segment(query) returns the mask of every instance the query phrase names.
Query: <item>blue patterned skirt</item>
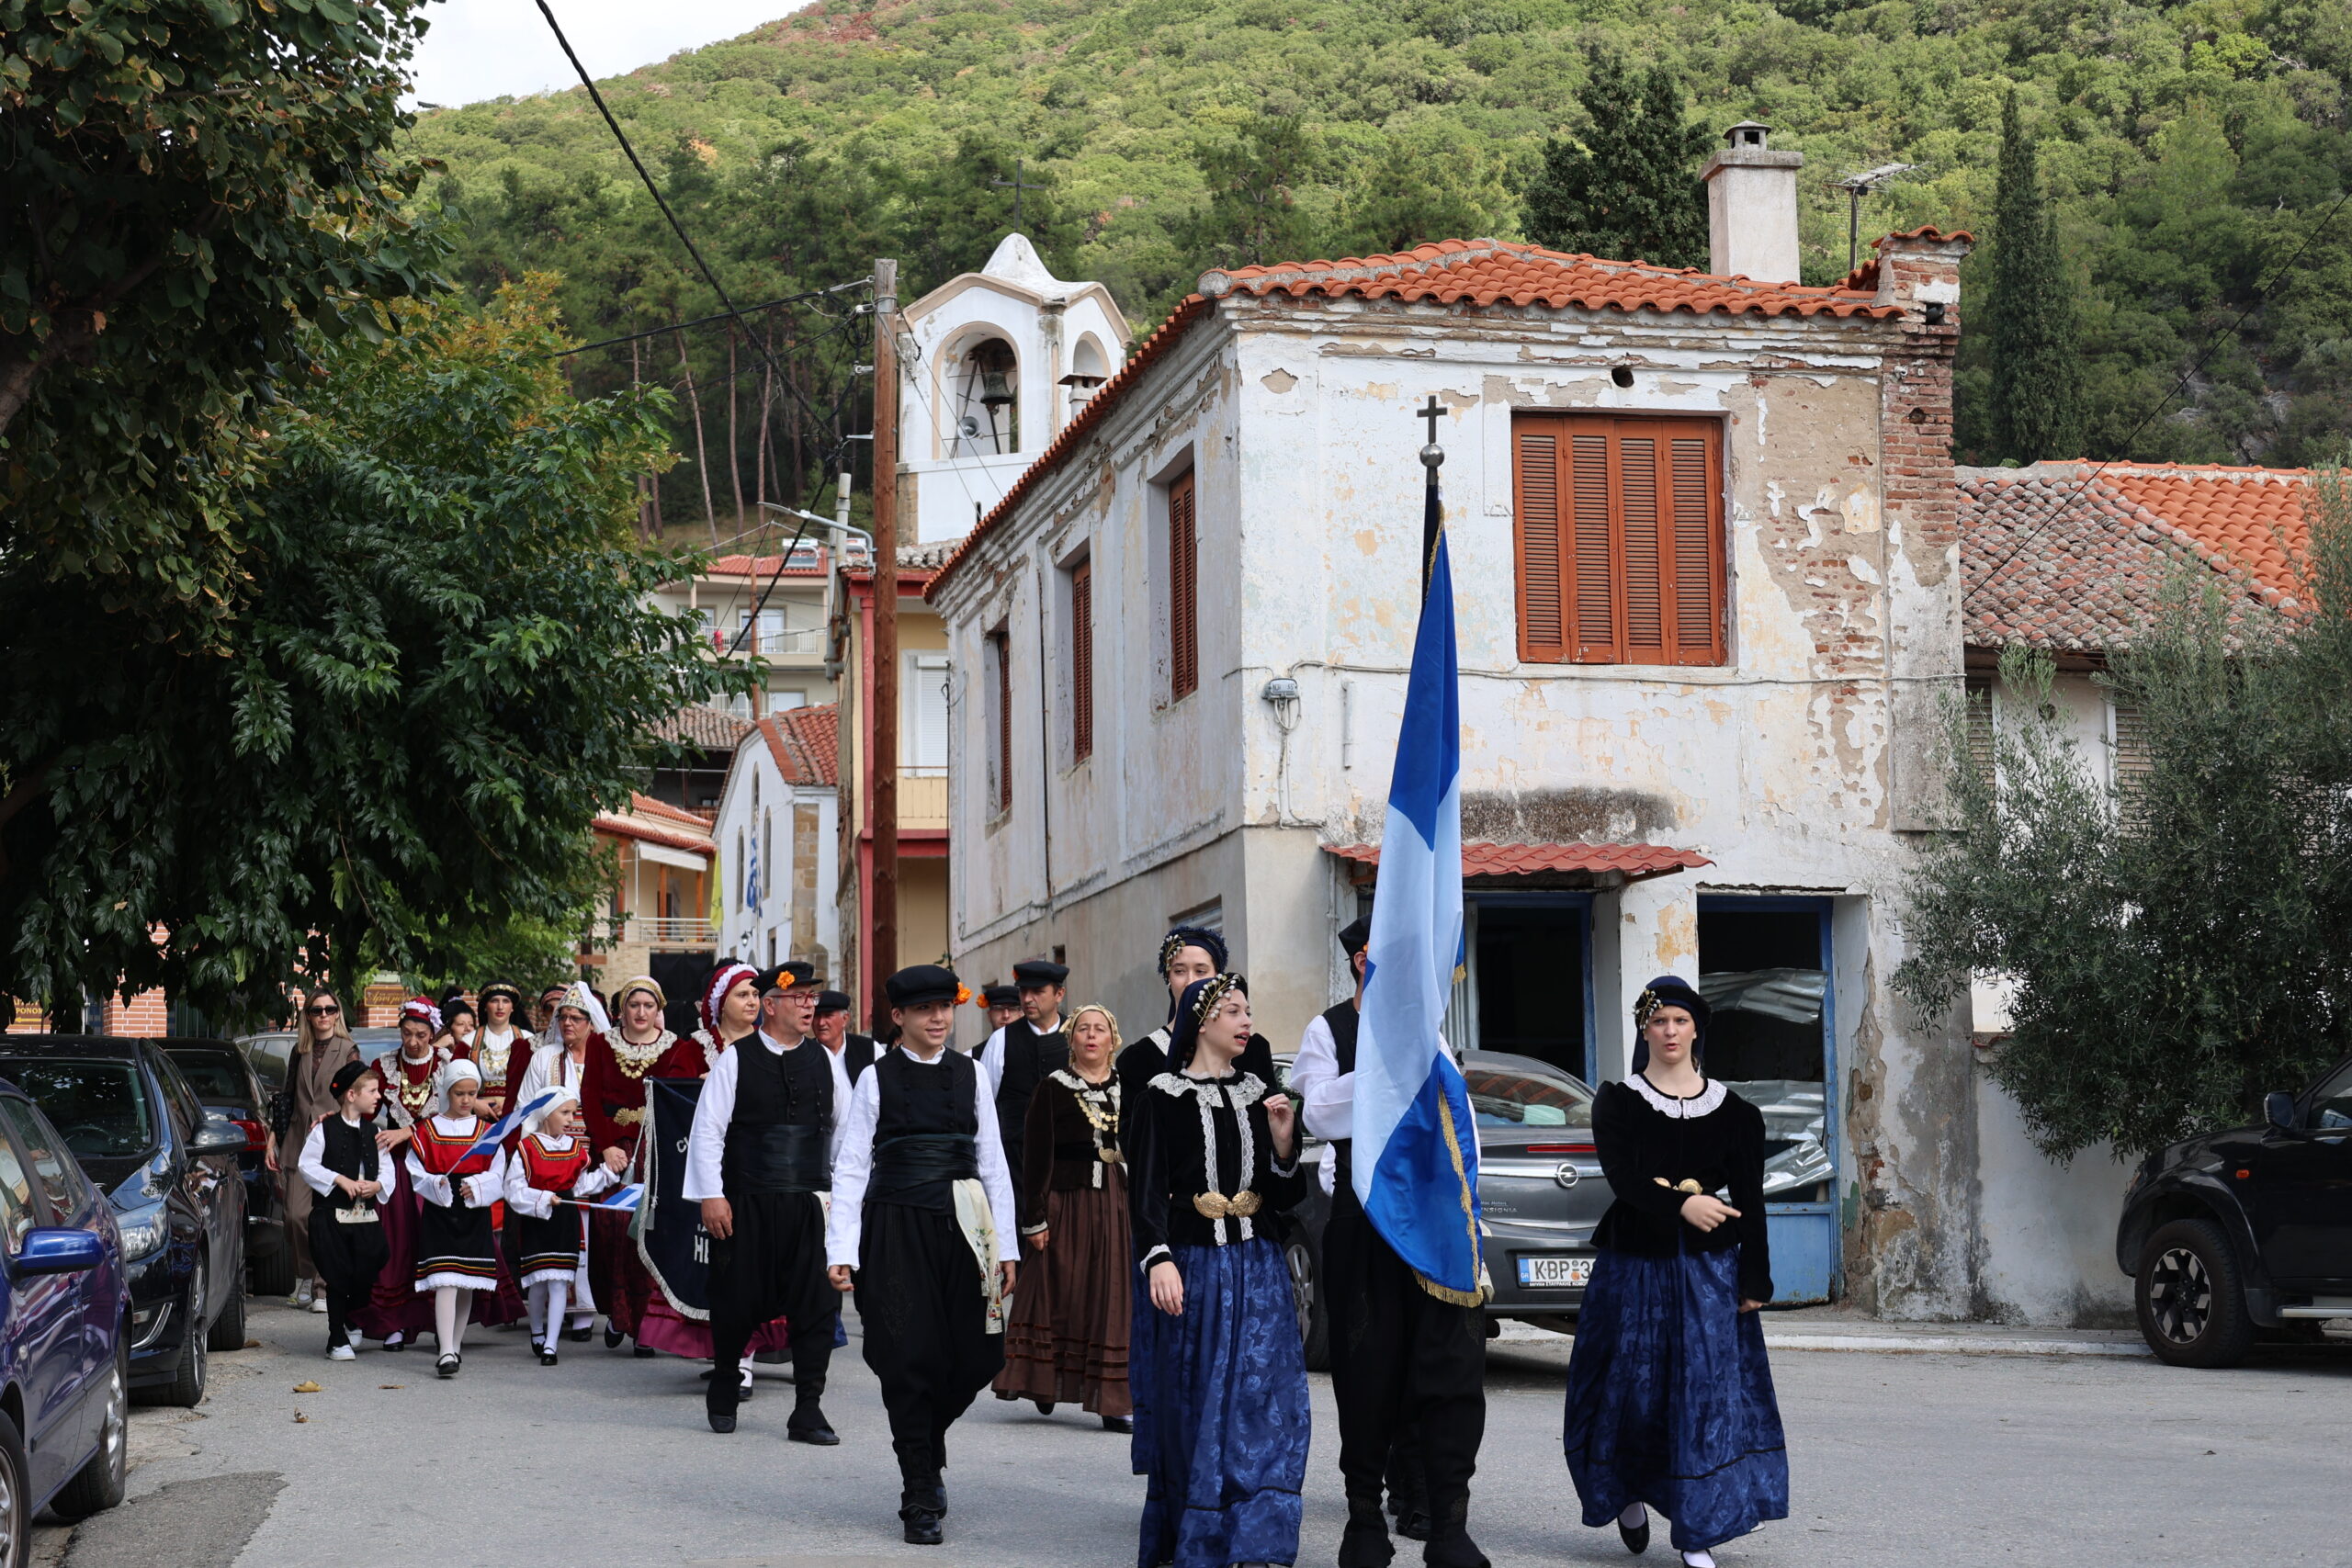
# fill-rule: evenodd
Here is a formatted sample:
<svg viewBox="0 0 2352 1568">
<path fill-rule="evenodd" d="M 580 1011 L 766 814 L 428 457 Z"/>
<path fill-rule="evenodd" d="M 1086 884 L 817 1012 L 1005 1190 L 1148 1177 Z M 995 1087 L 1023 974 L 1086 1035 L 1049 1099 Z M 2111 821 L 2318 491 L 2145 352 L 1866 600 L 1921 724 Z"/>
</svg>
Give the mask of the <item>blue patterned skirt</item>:
<svg viewBox="0 0 2352 1568">
<path fill-rule="evenodd" d="M 1185 1287 L 1182 1315 L 1163 1314 L 1138 1291 L 1129 1367 L 1134 1403 L 1133 1469 L 1148 1478 L 1137 1556 L 1139 1568 L 1216 1568 L 1240 1562 L 1293 1562 L 1296 1556 L 1310 1427 L 1309 1396 L 1289 1270 L 1277 1246 L 1262 1237 L 1222 1247 L 1177 1247 L 1172 1251 Z"/>
<path fill-rule="evenodd" d="M 1588 1527 L 1606 1527 L 1632 1502 L 1643 1502 L 1672 1521 L 1671 1544 L 1679 1551 L 1702 1551 L 1750 1532 L 1760 1521 L 1787 1517 L 1788 1481 L 1784 1440 L 1758 1314 L 1738 1313 L 1736 1247 L 1656 1258 L 1604 1250 L 1598 1255 L 1578 1316 L 1566 1383 L 1564 1450 Z"/>
</svg>

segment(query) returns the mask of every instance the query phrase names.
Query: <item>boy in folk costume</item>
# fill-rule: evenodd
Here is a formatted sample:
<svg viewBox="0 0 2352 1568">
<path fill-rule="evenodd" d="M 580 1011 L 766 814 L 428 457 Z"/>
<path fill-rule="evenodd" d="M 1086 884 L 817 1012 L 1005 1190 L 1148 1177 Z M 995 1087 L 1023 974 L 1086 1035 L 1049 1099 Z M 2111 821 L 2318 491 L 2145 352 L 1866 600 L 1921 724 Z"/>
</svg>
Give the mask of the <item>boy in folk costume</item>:
<svg viewBox="0 0 2352 1568">
<path fill-rule="evenodd" d="M 414 1248 L 414 1291 L 433 1297 L 439 1376 L 454 1377 L 461 1367 L 462 1332 L 476 1292 L 498 1290 L 500 1271 L 492 1208 L 503 1194 L 505 1156 L 495 1145 L 478 1152 L 473 1145 L 492 1125 L 473 1111 L 481 1072 L 470 1060 L 447 1061 L 439 1074 L 436 1093 L 439 1109 L 417 1120 L 406 1160 L 411 1185 L 421 1202 Z"/>
<path fill-rule="evenodd" d="M 614 1186 L 627 1160 L 617 1149 L 608 1149 L 600 1163 L 582 1133 L 577 1092 L 559 1086 L 552 1100 L 525 1119 L 525 1133 L 504 1168 L 503 1193 L 528 1302 L 533 1348 L 544 1366 L 558 1364 L 558 1341 L 568 1307 L 582 1285 L 585 1249 L 585 1214 L 562 1200 L 590 1198 Z"/>
<path fill-rule="evenodd" d="M 356 1358 L 349 1340 L 348 1315 L 368 1290 L 388 1255 L 377 1203 L 385 1188 L 385 1160 L 377 1147 L 373 1120 L 380 1103 L 380 1083 L 373 1068 L 355 1060 L 338 1070 L 330 1084 L 338 1110 L 310 1128 L 298 1156 L 298 1173 L 317 1197 L 309 1218 L 311 1248 L 327 1305 L 329 1359 L 348 1361 Z"/>
<path fill-rule="evenodd" d="M 1014 1285 L 1015 1203 L 987 1077 L 969 1056 L 945 1048 L 956 1007 L 966 997 L 953 974 L 938 965 L 919 965 L 899 971 L 887 982 L 899 1043 L 857 1081 L 836 1147 L 826 1256 L 836 1290 L 856 1290 L 867 1363 L 879 1379 L 903 1480 L 900 1516 L 909 1543 L 939 1544 L 946 1503 L 942 1477 L 946 1430 L 1002 1368 L 1002 1298 Z"/>
</svg>

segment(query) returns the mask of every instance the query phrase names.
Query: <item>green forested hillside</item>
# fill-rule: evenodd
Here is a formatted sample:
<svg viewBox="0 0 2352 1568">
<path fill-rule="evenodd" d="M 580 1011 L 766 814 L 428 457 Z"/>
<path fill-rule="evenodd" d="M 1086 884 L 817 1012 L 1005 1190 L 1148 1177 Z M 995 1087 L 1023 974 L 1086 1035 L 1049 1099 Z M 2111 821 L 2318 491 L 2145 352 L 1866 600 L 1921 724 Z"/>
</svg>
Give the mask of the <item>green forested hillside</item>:
<svg viewBox="0 0 2352 1568">
<path fill-rule="evenodd" d="M 2211 331 L 2247 305 L 2352 180 L 2352 8 L 2342 1 L 1783 0 L 916 0 L 868 9 L 825 0 L 741 39 L 682 55 L 604 85 L 612 103 L 741 303 L 852 278 L 878 253 L 902 258 L 907 297 L 980 261 L 1010 223 L 1016 159 L 1028 183 L 1026 227 L 1061 276 L 1102 278 L 1146 330 L 1208 265 L 1253 254 L 1269 225 L 1238 222 L 1235 200 L 1211 204 L 1204 170 L 1287 209 L 1272 228 L 1283 248 L 1335 257 L 1451 235 L 1520 233 L 1520 190 L 1551 136 L 1579 134 L 1575 96 L 1595 43 L 1671 70 L 1704 125 L 1760 118 L 1803 152 L 1807 280 L 1825 283 L 1846 270 L 1845 174 L 1894 160 L 1922 167 L 1868 205 L 1864 235 L 1925 222 L 1987 229 L 2003 96 L 2013 88 L 2056 200 L 2066 258 L 2083 293 L 2092 456 L 2298 464 L 2334 452 L 2352 427 L 2352 210 L 2346 210 L 2171 411 L 2130 437 Z M 584 338 L 625 333 L 713 310 L 582 92 L 434 111 L 414 130 L 416 147 L 447 167 L 423 198 L 446 206 L 464 282 L 478 291 L 526 268 L 560 269 L 570 321 Z M 770 390 L 715 329 L 690 336 L 694 400 L 681 399 L 681 451 L 696 455 L 691 405 L 699 402 L 716 512 L 730 513 L 728 393 L 743 489 L 756 490 L 758 401 L 773 400 L 771 497 L 818 464 L 857 330 L 833 307 L 777 311 L 772 331 L 808 385 Z M 674 338 L 575 359 L 583 387 L 639 375 L 686 388 Z M 704 510 L 691 462 L 662 479 L 670 522 Z M 1963 447 L 1978 428 L 1979 366 L 1963 381 Z"/>
</svg>

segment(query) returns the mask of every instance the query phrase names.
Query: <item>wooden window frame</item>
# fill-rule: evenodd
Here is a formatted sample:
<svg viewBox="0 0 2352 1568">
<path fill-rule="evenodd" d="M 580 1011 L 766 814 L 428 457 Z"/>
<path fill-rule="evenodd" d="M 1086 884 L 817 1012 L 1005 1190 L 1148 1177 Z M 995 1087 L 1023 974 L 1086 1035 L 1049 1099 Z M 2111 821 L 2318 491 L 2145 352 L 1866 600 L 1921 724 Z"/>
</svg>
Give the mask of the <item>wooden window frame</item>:
<svg viewBox="0 0 2352 1568">
<path fill-rule="evenodd" d="M 994 815 L 1009 814 L 1012 802 L 1012 778 L 1011 765 L 1012 731 L 1012 681 L 1009 625 L 1002 625 L 986 634 L 986 644 L 989 649 L 995 708 L 991 761 L 993 776 L 991 792 Z"/>
<path fill-rule="evenodd" d="M 1198 535 L 1196 471 L 1189 468 L 1169 479 L 1166 490 L 1169 585 L 1168 606 L 1169 654 L 1169 704 L 1173 705 L 1199 689 L 1198 590 Z"/>
<path fill-rule="evenodd" d="M 1094 750 L 1094 637 L 1091 557 L 1080 556 L 1066 569 L 1068 575 L 1070 755 L 1072 767 L 1090 760 Z"/>
<path fill-rule="evenodd" d="M 1522 662 L 1713 668 L 1728 663 L 1728 533 L 1724 503 L 1723 426 L 1719 421 L 1686 416 L 1531 412 L 1513 416 L 1512 450 L 1519 653 Z"/>
</svg>

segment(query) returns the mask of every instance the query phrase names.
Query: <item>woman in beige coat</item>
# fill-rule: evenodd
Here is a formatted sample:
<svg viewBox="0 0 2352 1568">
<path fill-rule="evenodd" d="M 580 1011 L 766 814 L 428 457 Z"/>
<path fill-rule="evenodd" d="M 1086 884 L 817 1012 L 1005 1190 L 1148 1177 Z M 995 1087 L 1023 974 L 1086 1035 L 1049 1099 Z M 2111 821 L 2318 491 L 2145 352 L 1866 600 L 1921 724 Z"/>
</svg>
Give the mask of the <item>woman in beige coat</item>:
<svg viewBox="0 0 2352 1568">
<path fill-rule="evenodd" d="M 326 990 L 312 991 L 303 1004 L 293 1054 L 288 1063 L 286 1088 L 290 1110 L 278 1151 L 280 1169 L 289 1173 L 295 1169 L 304 1140 L 314 1123 L 338 1109 L 332 1085 L 335 1074 L 345 1065 L 361 1059 L 337 998 Z M 295 1261 L 295 1293 L 288 1304 L 324 1311 L 324 1296 L 314 1292 L 315 1266 L 311 1253 L 308 1223 L 314 1195 L 307 1182 L 289 1179 L 285 1183 L 286 1228 Z"/>
</svg>

